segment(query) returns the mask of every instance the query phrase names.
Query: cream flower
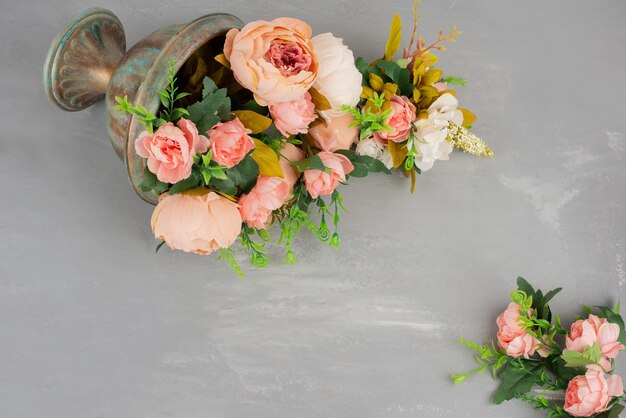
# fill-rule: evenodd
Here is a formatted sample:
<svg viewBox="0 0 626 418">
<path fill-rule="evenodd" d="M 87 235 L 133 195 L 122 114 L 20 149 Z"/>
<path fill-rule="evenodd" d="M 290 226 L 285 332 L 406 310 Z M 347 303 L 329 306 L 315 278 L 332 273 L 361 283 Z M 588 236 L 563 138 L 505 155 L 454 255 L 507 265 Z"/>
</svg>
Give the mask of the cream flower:
<svg viewBox="0 0 626 418">
<path fill-rule="evenodd" d="M 392 156 L 390 152 L 386 146 L 382 145 L 372 137 L 368 137 L 358 142 L 356 148 L 356 154 L 363 155 L 371 157 L 381 161 L 387 168 L 391 169 L 393 166 L 393 160 Z"/>
<path fill-rule="evenodd" d="M 453 144 L 447 140 L 449 123 L 453 123 L 460 126 L 463 121 L 463 114 L 457 109 L 458 105 L 458 100 L 452 94 L 446 93 L 439 97 L 428 109 L 428 118 L 419 120 L 415 124 L 416 141 L 415 146 L 418 151 L 415 161 L 415 165 L 422 171 L 426 171 L 431 169 L 437 160 L 449 160 L 449 155 L 453 149 Z"/>
<path fill-rule="evenodd" d="M 342 105 L 355 106 L 359 102 L 362 89 L 362 75 L 355 66 L 353 53 L 347 46 L 343 44 L 342 39 L 334 37 L 331 33 L 324 33 L 311 38 L 318 61 L 318 73 L 313 87 L 328 99 L 332 109 L 323 112 L 329 117 L 337 116 L 344 113 L 340 109 Z"/>
</svg>

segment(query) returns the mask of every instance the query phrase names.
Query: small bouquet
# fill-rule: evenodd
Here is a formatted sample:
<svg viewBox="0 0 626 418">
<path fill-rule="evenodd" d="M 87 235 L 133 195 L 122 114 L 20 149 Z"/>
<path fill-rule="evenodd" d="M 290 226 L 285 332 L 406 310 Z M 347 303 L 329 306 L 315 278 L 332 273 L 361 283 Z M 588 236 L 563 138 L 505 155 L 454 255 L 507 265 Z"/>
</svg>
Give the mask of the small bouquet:
<svg viewBox="0 0 626 418">
<path fill-rule="evenodd" d="M 285 263 L 294 263 L 296 259 L 292 247 L 294 236 L 304 228 L 332 246 L 339 245 L 338 225 L 344 205 L 337 186 L 352 177 L 364 177 L 373 172 L 390 173 L 390 167 L 401 167 L 410 174 L 429 169 L 436 159 L 446 159 L 454 145 L 479 155 L 493 156 L 485 143 L 469 133 L 466 128 L 475 118 L 469 111 L 458 109 L 454 92 L 446 87 L 448 83 L 464 83 L 453 78 L 441 79 L 442 72 L 431 67 L 437 61 L 431 50 L 443 50 L 442 41 L 452 41 L 458 30 L 427 47 L 421 38 L 413 52 L 413 39 L 402 60 L 392 61 L 400 43 L 401 22 L 396 14 L 384 58 L 369 65 L 361 58 L 355 61 L 352 51 L 330 32 L 312 37 L 312 28 L 304 22 L 291 18 L 251 22 L 241 28 L 228 31 L 222 50 L 202 48 L 179 68 L 176 62 L 171 63 L 167 88 L 157 91 L 162 104 L 158 115 L 150 114 L 143 106 L 130 103 L 127 98 L 116 97 L 119 112 L 129 112 L 145 125 L 145 130 L 135 139 L 135 154 L 145 159 L 144 181 L 139 187 L 145 192 L 153 191 L 161 197 L 150 221 L 155 238 L 173 249 L 202 254 L 217 252 L 241 275 L 242 271 L 230 247 L 238 238 L 249 253 L 252 265 L 263 268 L 270 261 L 264 246 L 270 239 L 269 227 L 276 224 L 281 232 L 278 241 L 286 250 Z"/>
<path fill-rule="evenodd" d="M 559 316 L 552 313 L 548 303 L 562 288 L 555 289 L 544 294 L 541 290 L 535 290 L 524 278 L 518 278 L 518 289 L 511 294 L 512 301 L 496 321 L 498 326 L 497 343 L 479 345 L 461 338 L 460 342 L 477 353 L 475 357 L 480 367 L 467 373 L 452 376 L 456 384 L 461 382 L 471 375 L 491 369 L 494 377 L 501 382 L 492 400 L 497 404 L 515 398 L 527 402 L 536 408 L 549 411 L 549 418 L 581 417 L 617 418 L 625 407 L 620 403 L 626 400 L 622 379 L 614 371 L 614 362 L 626 342 L 626 333 L 623 320 L 619 313 L 619 305 L 614 309 L 603 306 L 592 308 L 584 305 L 585 317 L 579 317 L 571 326 L 569 331 L 563 328 Z"/>
</svg>

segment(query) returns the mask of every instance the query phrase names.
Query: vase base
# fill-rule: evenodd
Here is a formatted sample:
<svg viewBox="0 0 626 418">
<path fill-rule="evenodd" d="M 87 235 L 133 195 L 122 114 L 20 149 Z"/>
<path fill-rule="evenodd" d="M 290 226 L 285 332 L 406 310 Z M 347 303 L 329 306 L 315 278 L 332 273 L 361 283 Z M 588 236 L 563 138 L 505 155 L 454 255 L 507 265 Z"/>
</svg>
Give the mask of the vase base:
<svg viewBox="0 0 626 418">
<path fill-rule="evenodd" d="M 97 8 L 91 8 L 83 11 L 74 16 L 58 34 L 51 44 L 44 67 L 44 85 L 48 96 L 52 102 L 62 109 L 68 111 L 78 111 L 86 108 L 104 98 L 110 78 L 116 67 L 126 50 L 125 32 L 119 19 L 111 12 L 105 9 Z"/>
</svg>

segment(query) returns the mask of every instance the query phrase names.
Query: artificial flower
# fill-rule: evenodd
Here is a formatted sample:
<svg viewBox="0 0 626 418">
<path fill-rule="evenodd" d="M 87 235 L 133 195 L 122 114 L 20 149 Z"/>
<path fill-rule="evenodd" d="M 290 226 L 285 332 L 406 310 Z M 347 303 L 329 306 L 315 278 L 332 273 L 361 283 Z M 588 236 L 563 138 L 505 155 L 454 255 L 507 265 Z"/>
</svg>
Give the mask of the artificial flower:
<svg viewBox="0 0 626 418">
<path fill-rule="evenodd" d="M 198 153 L 206 152 L 209 144 L 205 136 L 199 135 L 195 125 L 189 120 L 181 118 L 175 126 L 171 121 L 161 126 L 152 135 L 143 130 L 134 143 L 136 152 L 139 156 L 147 159 L 147 167 L 162 183 L 175 183 L 190 176 L 193 164 L 193 157 Z"/>
<path fill-rule="evenodd" d="M 497 321 L 498 329 L 497 337 L 498 343 L 506 352 L 511 357 L 516 358 L 522 356 L 527 359 L 531 356 L 538 352 L 542 357 L 546 357 L 549 353 L 540 341 L 531 335 L 519 325 L 521 315 L 520 314 L 521 306 L 512 302 L 503 313 L 498 316 Z"/>
<path fill-rule="evenodd" d="M 289 193 L 289 189 L 288 185 L 284 179 L 276 177 L 259 176 L 256 184 L 248 194 L 242 195 L 239 201 L 240 208 L 239 209 L 243 220 L 249 227 L 259 229 L 265 228 L 271 219 L 272 212 L 282 206 Z"/>
<path fill-rule="evenodd" d="M 368 156 L 376 159 L 381 160 L 383 157 L 385 147 L 371 137 L 369 137 L 361 140 L 357 143 L 356 148 L 356 153 L 360 155 Z"/>
<path fill-rule="evenodd" d="M 239 119 L 236 118 L 230 121 L 214 125 L 207 133 L 210 147 L 213 151 L 213 159 L 219 164 L 230 168 L 237 164 L 255 147 L 253 139 L 248 135 L 251 131 L 245 127 Z"/>
<path fill-rule="evenodd" d="M 300 177 L 300 173 L 291 164 L 305 159 L 305 153 L 301 149 L 294 145 L 287 142 L 280 150 L 280 156 L 279 163 L 284 175 L 283 179 L 284 179 L 288 186 L 289 194 L 292 194 L 294 186 Z"/>
<path fill-rule="evenodd" d="M 351 126 L 355 119 L 351 114 L 342 114 L 337 116 L 329 117 L 324 121 L 311 127 L 307 136 L 307 138 L 311 144 L 325 151 L 333 152 L 339 149 L 349 149 L 359 136 L 359 129 L 355 126 Z"/>
<path fill-rule="evenodd" d="M 624 345 L 619 342 L 620 329 L 619 324 L 609 323 L 607 319 L 590 314 L 588 318 L 578 320 L 572 324 L 570 331 L 566 338 L 566 346 L 567 350 L 579 352 L 583 352 L 586 346 L 592 346 L 596 343 L 600 345 L 601 354 L 606 357 L 612 359 L 616 358 L 619 352 L 624 349 Z"/>
<path fill-rule="evenodd" d="M 315 106 L 312 100 L 310 93 L 307 92 L 300 98 L 294 100 L 273 104 L 268 107 L 276 128 L 286 137 L 303 133 L 307 133 L 309 125 L 317 118 L 315 111 Z"/>
<path fill-rule="evenodd" d="M 354 167 L 348 158 L 343 155 L 325 151 L 321 151 L 318 155 L 322 162 L 329 172 L 315 169 L 309 169 L 304 172 L 304 176 L 305 186 L 311 197 L 316 198 L 322 195 L 328 195 L 333 193 L 339 183 L 346 180 L 346 176 L 354 170 Z"/>
<path fill-rule="evenodd" d="M 259 103 L 265 105 L 295 100 L 302 97 L 314 83 L 318 73 L 318 61 L 310 38 L 312 33 L 310 26 L 300 20 L 284 17 L 270 21 L 252 21 L 240 29 L 232 29 L 227 33 L 224 48 L 225 57 L 230 61 L 230 66 L 237 81 L 244 87 L 252 92 Z"/>
<path fill-rule="evenodd" d="M 205 189 L 193 189 L 182 193 L 171 195 L 164 195 L 154 210 L 151 221 L 152 230 L 156 239 L 164 241 L 170 248 L 200 254 L 209 254 L 220 248 L 229 248 L 236 239 L 241 231 L 242 220 L 237 204 L 215 193 Z"/>
<path fill-rule="evenodd" d="M 416 118 L 416 109 L 415 107 L 406 96 L 393 95 L 388 103 L 392 111 L 385 123 L 391 130 L 374 133 L 374 138 L 382 144 L 386 144 L 388 140 L 396 142 L 402 142 L 408 139 L 412 126 L 413 122 Z"/>
<path fill-rule="evenodd" d="M 593 365 L 589 365 L 585 374 L 574 377 L 569 383 L 566 392 L 564 410 L 575 417 L 590 417 L 602 412 L 606 411 L 608 404 L 613 397 L 620 396 L 624 393 L 623 383 L 621 377 L 616 375 L 605 377 L 603 370 L 599 366 Z"/>
<path fill-rule="evenodd" d="M 362 87 L 362 76 L 356 67 L 353 53 L 347 46 L 343 44 L 342 39 L 334 37 L 332 33 L 324 33 L 311 38 L 319 62 L 318 75 L 313 87 L 328 100 L 331 109 L 322 111 L 331 118 L 345 113 L 341 109 L 342 105 L 355 106 L 359 103 Z"/>
</svg>

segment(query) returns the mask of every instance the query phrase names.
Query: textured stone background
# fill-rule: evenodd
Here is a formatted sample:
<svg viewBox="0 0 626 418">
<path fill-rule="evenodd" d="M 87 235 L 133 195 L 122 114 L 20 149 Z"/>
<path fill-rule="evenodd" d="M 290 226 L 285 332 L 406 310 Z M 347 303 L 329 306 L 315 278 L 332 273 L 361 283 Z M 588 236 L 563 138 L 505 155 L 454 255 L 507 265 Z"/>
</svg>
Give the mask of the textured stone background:
<svg viewBox="0 0 626 418">
<path fill-rule="evenodd" d="M 458 153 L 419 179 L 415 195 L 408 194 L 409 182 L 394 176 L 374 176 L 342 189 L 349 212 L 342 224 L 342 247 L 330 250 L 306 236 L 299 240 L 300 264 L 291 268 L 275 265 L 238 281 L 218 259 L 163 251 L 155 256 L 148 223 L 152 208 L 135 196 L 108 141 L 101 104 L 79 113 L 63 113 L 48 103 L 41 84 L 41 69 L 49 43 L 68 17 L 88 3 L 81 1 L 1 1 L 0 6 L 0 177 L 3 182 L 0 213 L 0 417 L 514 417 L 545 416 L 515 402 L 495 408 L 487 402 L 495 384 L 487 375 L 454 388 L 448 375 L 472 367 L 471 355 L 454 341 L 461 335 L 481 342 L 494 336 L 496 314 L 504 308 L 516 275 L 523 275 L 542 288 L 566 287 L 554 305 L 566 319 L 578 311 L 579 303 L 612 304 L 621 297 L 626 279 L 626 225 L 624 221 L 626 174 L 626 120 L 623 107 L 626 30 L 625 1 L 558 0 L 554 1 L 424 0 L 421 33 L 428 38 L 456 23 L 464 33 L 440 61 L 447 74 L 466 77 L 471 83 L 458 91 L 462 104 L 480 116 L 474 130 L 491 141 L 498 158 L 489 162 Z M 233 12 L 245 21 L 289 15 L 309 21 L 316 33 L 335 31 L 359 54 L 371 60 L 382 52 L 394 9 L 410 20 L 411 1 L 279 1 L 101 1 L 99 5 L 113 10 L 125 25 L 129 45 L 163 25 L 186 22 L 207 12 Z M 626 374 L 623 359 L 617 369 Z"/>
</svg>

